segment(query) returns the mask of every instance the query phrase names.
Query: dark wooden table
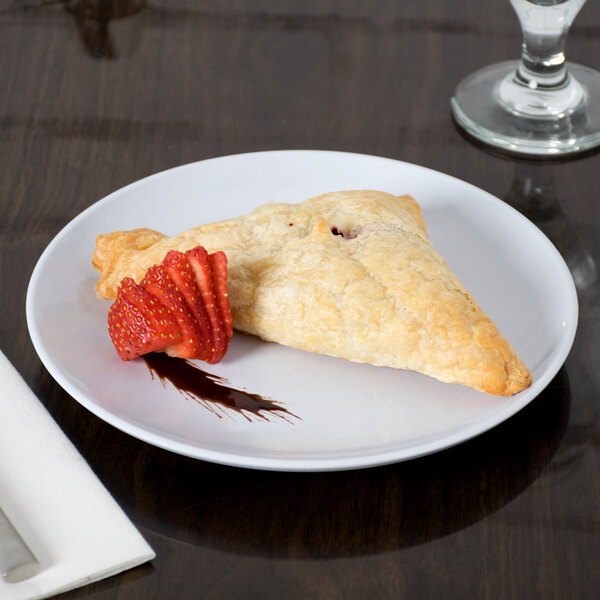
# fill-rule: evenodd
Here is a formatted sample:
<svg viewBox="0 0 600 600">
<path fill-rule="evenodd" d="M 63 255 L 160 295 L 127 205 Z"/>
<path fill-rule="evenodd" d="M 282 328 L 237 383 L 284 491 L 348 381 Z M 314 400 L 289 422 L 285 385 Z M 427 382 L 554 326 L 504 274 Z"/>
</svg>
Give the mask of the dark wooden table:
<svg viewBox="0 0 600 600">
<path fill-rule="evenodd" d="M 461 136 L 450 116 L 449 99 L 457 82 L 477 68 L 520 55 L 520 31 L 508 0 L 286 0 L 63 0 L 2 0 L 0 8 L 0 346 L 158 554 L 152 563 L 61 596 L 66 599 L 215 598 L 600 598 L 600 403 L 600 287 L 595 266 L 600 264 L 600 155 L 592 153 L 568 161 L 540 162 L 513 159 L 487 151 Z M 25 295 L 30 274 L 46 245 L 74 216 L 107 194 L 148 174 L 205 158 L 250 151 L 291 148 L 342 150 L 391 157 L 439 170 L 479 186 L 518 208 L 546 232 L 567 261 L 578 285 L 580 320 L 575 343 L 565 365 L 543 393 L 509 421 L 465 444 L 418 460 L 358 471 L 303 474 L 256 471 L 215 465 L 173 454 L 128 436 L 89 413 L 54 383 L 35 353 L 25 323 Z M 600 70 L 600 4 L 589 1 L 576 20 L 567 43 L 569 59 Z"/>
</svg>

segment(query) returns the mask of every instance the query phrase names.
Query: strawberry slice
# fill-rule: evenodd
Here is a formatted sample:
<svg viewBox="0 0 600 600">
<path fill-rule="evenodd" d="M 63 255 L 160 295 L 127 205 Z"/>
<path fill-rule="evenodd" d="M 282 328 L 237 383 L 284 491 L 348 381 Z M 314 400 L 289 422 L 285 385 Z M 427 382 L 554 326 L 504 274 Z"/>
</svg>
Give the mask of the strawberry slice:
<svg viewBox="0 0 600 600">
<path fill-rule="evenodd" d="M 213 351 L 212 361 L 216 362 L 220 361 L 227 349 L 229 342 L 219 308 L 219 304 L 215 288 L 212 263 L 206 250 L 201 247 L 198 247 L 186 252 L 186 257 L 194 273 L 196 282 L 200 292 L 203 304 L 203 308 L 211 328 Z"/>
<path fill-rule="evenodd" d="M 146 353 L 162 351 L 172 356 L 189 359 L 200 359 L 213 364 L 219 362 L 226 353 L 233 331 L 233 324 L 227 293 L 227 258 L 223 252 L 208 254 L 204 248 L 198 247 L 185 253 L 170 250 L 161 264 L 150 268 L 139 285 L 129 278 L 123 279 L 116 300 L 109 310 L 108 322 L 109 332 L 121 360 L 130 360 Z"/>
<path fill-rule="evenodd" d="M 127 361 L 149 352 L 157 351 L 174 342 L 180 336 L 179 329 L 175 320 L 159 302 L 141 286 L 137 284 L 130 278 L 125 278 L 121 284 L 118 297 L 109 310 L 108 319 L 108 327 L 110 335 L 121 359 Z"/>
<path fill-rule="evenodd" d="M 219 313 L 222 320 L 224 330 L 226 338 L 229 339 L 232 337 L 233 329 L 233 319 L 231 314 L 228 294 L 227 289 L 227 258 L 224 252 L 219 251 L 209 255 L 210 260 L 213 272 L 213 280 Z"/>
</svg>

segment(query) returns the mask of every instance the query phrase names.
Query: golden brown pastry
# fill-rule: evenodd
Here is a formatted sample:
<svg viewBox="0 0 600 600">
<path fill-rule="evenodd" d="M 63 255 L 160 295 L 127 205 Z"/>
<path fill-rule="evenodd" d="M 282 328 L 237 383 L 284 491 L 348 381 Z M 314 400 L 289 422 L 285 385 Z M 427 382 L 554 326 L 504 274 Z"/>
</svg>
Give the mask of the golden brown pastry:
<svg viewBox="0 0 600 600">
<path fill-rule="evenodd" d="M 98 236 L 92 263 L 101 274 L 96 291 L 101 298 L 114 299 L 121 280 L 128 276 L 139 282 L 149 267 L 161 262 L 169 249 L 184 251 L 202 244 L 210 253 L 222 249 L 228 257 L 228 290 L 235 329 L 292 347 L 377 365 L 419 371 L 445 382 L 456 382 L 494 395 L 512 395 L 528 387 L 532 381 L 528 369 L 429 242 L 421 210 L 414 198 L 373 191 L 347 191 L 324 194 L 297 204 L 268 203 L 241 217 L 195 227 L 171 238 L 147 228 Z"/>
</svg>

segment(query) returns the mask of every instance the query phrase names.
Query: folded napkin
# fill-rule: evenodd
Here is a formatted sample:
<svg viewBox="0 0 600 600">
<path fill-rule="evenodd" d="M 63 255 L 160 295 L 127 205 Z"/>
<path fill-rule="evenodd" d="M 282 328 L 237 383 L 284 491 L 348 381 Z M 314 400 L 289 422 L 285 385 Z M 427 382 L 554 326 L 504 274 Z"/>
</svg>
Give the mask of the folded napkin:
<svg viewBox="0 0 600 600">
<path fill-rule="evenodd" d="M 7 583 L 0 578 L 0 599 L 5 600 L 28 600 L 45 598 L 107 577 L 151 560 L 156 555 L 109 493 L 4 355 L 0 351 L 0 505 L 40 563 L 40 573 L 20 583 Z"/>
</svg>

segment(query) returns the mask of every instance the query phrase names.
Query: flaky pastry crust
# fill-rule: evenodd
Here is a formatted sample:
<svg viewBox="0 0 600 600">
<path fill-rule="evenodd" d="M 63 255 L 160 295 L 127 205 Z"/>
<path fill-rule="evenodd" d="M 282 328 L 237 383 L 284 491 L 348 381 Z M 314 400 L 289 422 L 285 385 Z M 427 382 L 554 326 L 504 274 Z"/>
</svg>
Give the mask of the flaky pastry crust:
<svg viewBox="0 0 600 600">
<path fill-rule="evenodd" d="M 126 276 L 140 282 L 149 267 L 161 262 L 169 249 L 184 251 L 202 244 L 210 253 L 222 249 L 228 257 L 228 290 L 235 329 L 296 348 L 382 366 L 419 371 L 445 382 L 459 383 L 495 395 L 512 395 L 528 387 L 532 379 L 526 366 L 431 245 L 419 204 L 409 195 L 399 197 L 376 191 L 344 191 L 324 194 L 297 204 L 268 203 L 246 215 L 220 222 L 202 225 L 171 237 L 146 228 L 98 235 L 92 263 L 101 275 L 96 287 L 99 298 L 115 299 L 120 281 Z"/>
</svg>

